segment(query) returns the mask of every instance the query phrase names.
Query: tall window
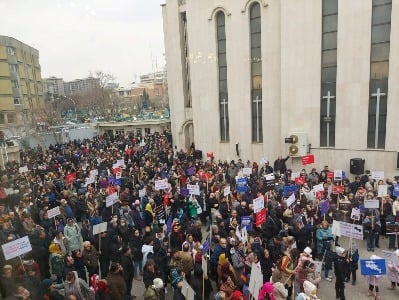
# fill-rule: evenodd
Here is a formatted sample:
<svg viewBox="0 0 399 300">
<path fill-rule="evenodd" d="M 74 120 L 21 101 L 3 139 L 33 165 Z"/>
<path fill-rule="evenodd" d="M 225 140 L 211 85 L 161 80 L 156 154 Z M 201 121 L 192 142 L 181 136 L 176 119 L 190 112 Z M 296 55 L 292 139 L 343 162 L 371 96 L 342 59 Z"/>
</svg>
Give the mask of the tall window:
<svg viewBox="0 0 399 300">
<path fill-rule="evenodd" d="M 183 66 L 184 66 L 183 71 L 183 80 L 185 81 L 184 90 L 185 103 L 185 107 L 192 107 L 191 90 L 190 68 L 189 53 L 188 38 L 187 23 L 187 19 L 186 12 L 182 12 L 180 15 L 180 26 L 181 38 L 183 53 L 182 52 L 184 61 Z"/>
<path fill-rule="evenodd" d="M 227 73 L 226 46 L 225 19 L 225 14 L 221 11 L 219 11 L 216 16 L 217 41 L 218 59 L 218 69 L 219 91 L 219 98 L 220 124 L 220 131 L 221 141 L 225 142 L 229 141 L 229 125 L 228 102 Z"/>
<path fill-rule="evenodd" d="M 263 143 L 262 112 L 262 71 L 261 36 L 261 12 L 259 3 L 255 2 L 250 8 L 250 35 L 251 57 L 251 94 L 252 116 L 252 141 L 258 143 Z"/>
<path fill-rule="evenodd" d="M 390 40 L 392 0 L 373 0 L 372 15 L 371 40 L 370 74 L 369 91 L 368 125 L 367 144 L 367 148 L 381 149 L 385 148 L 386 127 L 387 105 L 389 66 Z"/>
<path fill-rule="evenodd" d="M 335 130 L 336 108 L 336 82 L 337 60 L 337 42 L 338 8 L 338 0 L 323 0 L 322 5 L 322 40 L 321 83 L 320 130 L 320 147 L 335 147 Z"/>
</svg>

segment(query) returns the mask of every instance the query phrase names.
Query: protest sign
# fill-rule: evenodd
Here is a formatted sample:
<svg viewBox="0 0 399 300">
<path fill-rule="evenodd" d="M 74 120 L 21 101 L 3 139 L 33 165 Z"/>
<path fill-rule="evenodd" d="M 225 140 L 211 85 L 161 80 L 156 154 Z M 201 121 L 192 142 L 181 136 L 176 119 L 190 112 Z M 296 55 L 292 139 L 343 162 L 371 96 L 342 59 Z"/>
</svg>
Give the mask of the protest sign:
<svg viewBox="0 0 399 300">
<path fill-rule="evenodd" d="M 371 173 L 372 179 L 377 180 L 377 181 L 380 180 L 384 180 L 385 176 L 384 175 L 384 171 L 372 171 Z"/>
<path fill-rule="evenodd" d="M 224 189 L 224 196 L 226 196 L 230 195 L 230 186 L 226 186 Z"/>
<path fill-rule="evenodd" d="M 260 227 L 266 220 L 266 210 L 264 207 L 262 210 L 255 214 L 255 219 L 256 217 L 255 223 L 256 221 L 256 227 Z"/>
<path fill-rule="evenodd" d="M 344 192 L 345 187 L 342 185 L 335 186 L 335 184 L 332 188 L 332 193 L 335 194 L 340 194 Z"/>
<path fill-rule="evenodd" d="M 2 245 L 3 255 L 4 253 L 5 260 L 8 260 L 24 254 L 28 252 L 32 251 L 32 249 L 28 236 L 24 236 L 24 237 L 18 239 Z"/>
<path fill-rule="evenodd" d="M 24 167 L 19 167 L 19 173 L 29 172 L 27 171 L 29 171 L 27 166 L 22 166 Z"/>
<path fill-rule="evenodd" d="M 340 226 L 339 221 L 333 220 L 332 228 L 332 232 L 334 235 L 335 236 L 340 237 L 341 235 L 340 230 Z"/>
<path fill-rule="evenodd" d="M 252 231 L 252 220 L 250 216 L 242 216 L 241 219 L 241 227 L 243 228 L 247 228 L 245 229 L 249 232 Z"/>
<path fill-rule="evenodd" d="M 379 208 L 379 200 L 370 200 L 366 199 L 365 201 L 364 199 L 364 207 L 367 208 Z"/>
<path fill-rule="evenodd" d="M 264 198 L 262 195 L 257 198 L 253 200 L 253 207 L 254 213 L 256 213 L 260 211 L 264 208 Z"/>
<path fill-rule="evenodd" d="M 303 185 L 306 181 L 306 177 L 304 176 L 298 176 L 300 177 L 296 177 L 295 180 L 295 184 L 298 185 Z"/>
<path fill-rule="evenodd" d="M 360 262 L 361 271 L 361 275 L 385 275 L 386 273 L 386 268 L 385 259 L 361 259 Z"/>
<path fill-rule="evenodd" d="M 242 171 L 243 171 L 243 175 L 251 175 L 252 173 L 252 168 L 248 167 L 244 167 Z"/>
<path fill-rule="evenodd" d="M 314 186 L 313 187 L 312 191 L 313 190 L 316 192 L 320 191 L 324 192 L 324 184 L 322 183 Z"/>
<path fill-rule="evenodd" d="M 321 273 L 322 271 L 322 266 L 323 262 L 321 261 L 313 261 L 313 262 L 315 266 L 315 272 L 317 273 Z"/>
<path fill-rule="evenodd" d="M 271 174 L 267 174 L 263 177 L 265 177 L 265 180 L 274 180 L 275 178 L 275 177 L 274 173 L 269 173 Z"/>
<path fill-rule="evenodd" d="M 254 263 L 252 263 L 251 270 L 250 280 L 249 285 L 249 291 L 251 294 L 255 299 L 258 299 L 259 295 L 259 292 L 263 285 L 263 276 L 260 267 L 256 267 L 258 266 Z"/>
<path fill-rule="evenodd" d="M 189 190 L 186 188 L 180 188 L 180 195 L 184 196 L 188 196 L 189 194 Z"/>
<path fill-rule="evenodd" d="M 362 225 L 352 224 L 344 222 L 339 222 L 339 227 L 340 235 L 342 236 L 351 237 L 355 239 L 363 240 L 363 227 Z"/>
<path fill-rule="evenodd" d="M 117 165 L 122 168 L 124 169 L 126 167 L 124 159 L 119 159 L 121 160 L 117 160 Z"/>
<path fill-rule="evenodd" d="M 160 180 L 156 180 L 155 183 L 155 189 L 158 190 L 167 189 L 169 188 L 168 184 L 167 179 L 162 179 Z"/>
<path fill-rule="evenodd" d="M 399 184 L 395 184 L 397 185 L 394 185 L 393 194 L 396 198 L 397 197 L 399 196 Z"/>
<path fill-rule="evenodd" d="M 325 201 L 321 201 L 319 205 L 320 209 L 320 214 L 323 215 L 327 214 L 329 210 L 330 204 L 329 200 L 323 200 Z"/>
<path fill-rule="evenodd" d="M 309 155 L 302 156 L 302 165 L 304 165 L 313 164 L 314 162 L 314 155 L 312 154 L 307 154 Z"/>
<path fill-rule="evenodd" d="M 298 172 L 292 172 L 291 175 L 291 180 L 296 180 L 294 179 L 300 176 L 300 173 Z"/>
<path fill-rule="evenodd" d="M 49 219 L 53 218 L 61 214 L 60 212 L 60 208 L 61 207 L 57 206 L 53 208 L 48 210 L 47 213 Z"/>
<path fill-rule="evenodd" d="M 195 293 L 191 286 L 188 283 L 185 279 L 183 279 L 182 284 L 181 290 L 181 294 L 185 297 L 186 300 L 194 300 L 195 298 Z"/>
<path fill-rule="evenodd" d="M 93 225 L 93 235 L 100 234 L 98 233 L 106 232 L 107 230 L 107 222 L 103 222 L 95 225 Z"/>
<path fill-rule="evenodd" d="M 268 191 L 274 190 L 275 186 L 275 180 L 266 180 L 265 183 L 265 190 Z"/>
<path fill-rule="evenodd" d="M 356 220 L 360 220 L 360 209 L 356 208 L 358 207 L 353 207 L 355 208 L 352 208 L 351 215 L 351 219 Z"/>
<path fill-rule="evenodd" d="M 189 185 L 188 183 L 187 188 L 188 190 L 190 195 L 200 195 L 200 190 L 199 185 Z"/>
<path fill-rule="evenodd" d="M 295 185 L 285 185 L 283 188 L 283 196 L 285 197 L 289 197 L 290 193 L 290 192 L 295 193 L 298 191 L 298 187 Z"/>
<path fill-rule="evenodd" d="M 193 167 L 187 169 L 186 172 L 188 176 L 191 176 L 195 174 L 196 170 L 196 169 L 193 165 Z"/>
<path fill-rule="evenodd" d="M 287 200 L 287 207 L 290 207 L 296 200 L 295 195 L 293 192 Z"/>
<path fill-rule="evenodd" d="M 334 170 L 334 180 L 342 180 L 342 170 Z"/>
<path fill-rule="evenodd" d="M 118 196 L 116 192 L 115 192 L 110 195 L 106 197 L 106 207 L 109 207 L 116 203 L 118 200 Z"/>
<path fill-rule="evenodd" d="M 98 169 L 94 169 L 90 171 L 90 175 L 93 176 L 98 176 Z"/>
<path fill-rule="evenodd" d="M 395 252 L 391 252 L 386 250 L 382 250 L 383 256 L 383 257 L 389 265 L 390 264 L 395 265 L 395 266 L 399 264 L 399 260 L 397 254 L 396 256 Z"/>
<path fill-rule="evenodd" d="M 248 188 L 247 183 L 247 179 L 245 178 L 238 178 L 237 181 L 237 192 L 241 192 L 243 193 L 247 192 Z"/>
<path fill-rule="evenodd" d="M 387 195 L 388 193 L 388 185 L 378 185 L 378 197 L 383 197 Z"/>
<path fill-rule="evenodd" d="M 203 255 L 202 257 L 202 266 L 203 274 L 207 275 L 207 261 Z"/>
</svg>

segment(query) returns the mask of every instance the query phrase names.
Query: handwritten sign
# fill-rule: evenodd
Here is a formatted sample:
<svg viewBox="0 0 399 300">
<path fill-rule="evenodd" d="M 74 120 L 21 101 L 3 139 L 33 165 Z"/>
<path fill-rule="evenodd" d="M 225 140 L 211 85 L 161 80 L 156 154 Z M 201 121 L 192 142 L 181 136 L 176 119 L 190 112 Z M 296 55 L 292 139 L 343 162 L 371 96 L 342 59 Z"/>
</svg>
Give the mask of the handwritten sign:
<svg viewBox="0 0 399 300">
<path fill-rule="evenodd" d="M 364 207 L 367 208 L 379 208 L 379 200 L 364 200 Z"/>
<path fill-rule="evenodd" d="M 169 188 L 168 184 L 167 179 L 163 179 L 161 180 L 156 180 L 155 183 L 155 189 L 158 190 L 167 189 Z"/>
<path fill-rule="evenodd" d="M 114 193 L 106 197 L 106 207 L 109 207 L 116 203 L 118 200 L 118 196 L 116 192 L 114 192 Z"/>
<path fill-rule="evenodd" d="M 372 171 L 371 173 L 372 179 L 377 180 L 384 180 L 385 176 L 384 175 L 384 171 Z"/>
<path fill-rule="evenodd" d="M 387 195 L 388 193 L 388 185 L 378 185 L 378 197 L 383 197 Z"/>
<path fill-rule="evenodd" d="M 185 279 L 183 279 L 182 284 L 181 290 L 181 294 L 183 294 L 184 295 L 186 300 L 194 300 L 195 298 L 195 293 L 191 286 L 188 283 Z"/>
<path fill-rule="evenodd" d="M 200 190 L 199 185 L 187 185 L 187 189 L 188 189 L 190 195 L 200 195 Z"/>
<path fill-rule="evenodd" d="M 18 239 L 2 245 L 2 247 L 5 259 L 8 260 L 24 254 L 28 252 L 32 251 L 32 249 L 28 236 L 24 236 L 24 237 Z"/>
<path fill-rule="evenodd" d="M 53 218 L 61 214 L 60 212 L 60 208 L 61 207 L 57 206 L 53 208 L 48 210 L 47 212 L 48 216 L 49 219 Z"/>
<path fill-rule="evenodd" d="M 230 186 L 226 186 L 224 189 L 224 196 L 226 196 L 230 195 L 231 190 L 230 192 Z"/>
<path fill-rule="evenodd" d="M 249 286 L 249 291 L 254 298 L 258 300 L 259 292 L 263 284 L 263 276 L 260 268 L 254 263 L 252 263 L 250 279 Z"/>
<path fill-rule="evenodd" d="M 253 200 L 253 207 L 254 213 L 256 213 L 260 211 L 264 208 L 264 198 L 263 196 L 259 196 L 259 197 Z"/>
<path fill-rule="evenodd" d="M 248 167 L 244 167 L 242 171 L 243 173 L 243 175 L 251 175 L 252 173 L 252 168 Z"/>
<path fill-rule="evenodd" d="M 339 227 L 340 235 L 342 236 L 351 237 L 355 239 L 363 240 L 363 229 L 362 225 L 352 224 L 344 222 L 339 222 Z"/>
</svg>

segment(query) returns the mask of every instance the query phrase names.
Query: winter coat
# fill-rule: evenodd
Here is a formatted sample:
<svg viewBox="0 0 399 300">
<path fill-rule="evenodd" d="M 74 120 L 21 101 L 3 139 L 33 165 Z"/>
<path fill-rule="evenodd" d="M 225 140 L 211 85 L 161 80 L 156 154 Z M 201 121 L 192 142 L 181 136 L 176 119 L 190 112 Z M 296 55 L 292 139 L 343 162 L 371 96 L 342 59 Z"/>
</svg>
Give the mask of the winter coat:
<svg viewBox="0 0 399 300">
<path fill-rule="evenodd" d="M 111 292 L 110 294 L 111 296 L 111 300 L 119 300 L 124 299 L 124 297 L 126 293 L 127 286 L 122 274 L 117 274 L 109 273 L 106 279 L 108 284 L 108 286 Z"/>
<path fill-rule="evenodd" d="M 83 239 L 80 232 L 79 226 L 75 223 L 72 226 L 66 225 L 64 229 L 64 235 L 68 242 L 69 248 L 70 251 L 79 250 L 77 249 L 82 249 Z"/>
<path fill-rule="evenodd" d="M 321 227 L 316 231 L 317 250 L 317 251 L 320 255 L 321 254 L 323 247 L 323 243 L 326 241 L 331 240 L 335 237 L 334 236 L 330 227 L 329 227 L 326 229 L 325 229 Z"/>
</svg>

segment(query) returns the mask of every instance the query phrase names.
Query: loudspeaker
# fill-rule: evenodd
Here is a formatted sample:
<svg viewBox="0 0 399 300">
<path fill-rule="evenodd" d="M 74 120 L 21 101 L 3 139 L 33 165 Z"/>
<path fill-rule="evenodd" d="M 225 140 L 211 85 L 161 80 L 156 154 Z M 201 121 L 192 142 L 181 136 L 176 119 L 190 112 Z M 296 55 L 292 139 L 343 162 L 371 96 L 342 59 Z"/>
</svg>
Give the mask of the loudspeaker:
<svg viewBox="0 0 399 300">
<path fill-rule="evenodd" d="M 399 151 L 397 154 L 397 167 L 399 170 Z"/>
<path fill-rule="evenodd" d="M 239 154 L 239 145 L 240 144 L 236 143 L 236 152 L 237 156 L 241 156 Z"/>
<path fill-rule="evenodd" d="M 350 160 L 350 172 L 351 174 L 360 175 L 364 173 L 364 168 L 365 160 L 360 158 L 353 158 L 351 159 Z"/>
<path fill-rule="evenodd" d="M 194 157 L 194 159 L 202 160 L 203 155 L 201 150 L 195 150 L 193 155 Z"/>
</svg>

